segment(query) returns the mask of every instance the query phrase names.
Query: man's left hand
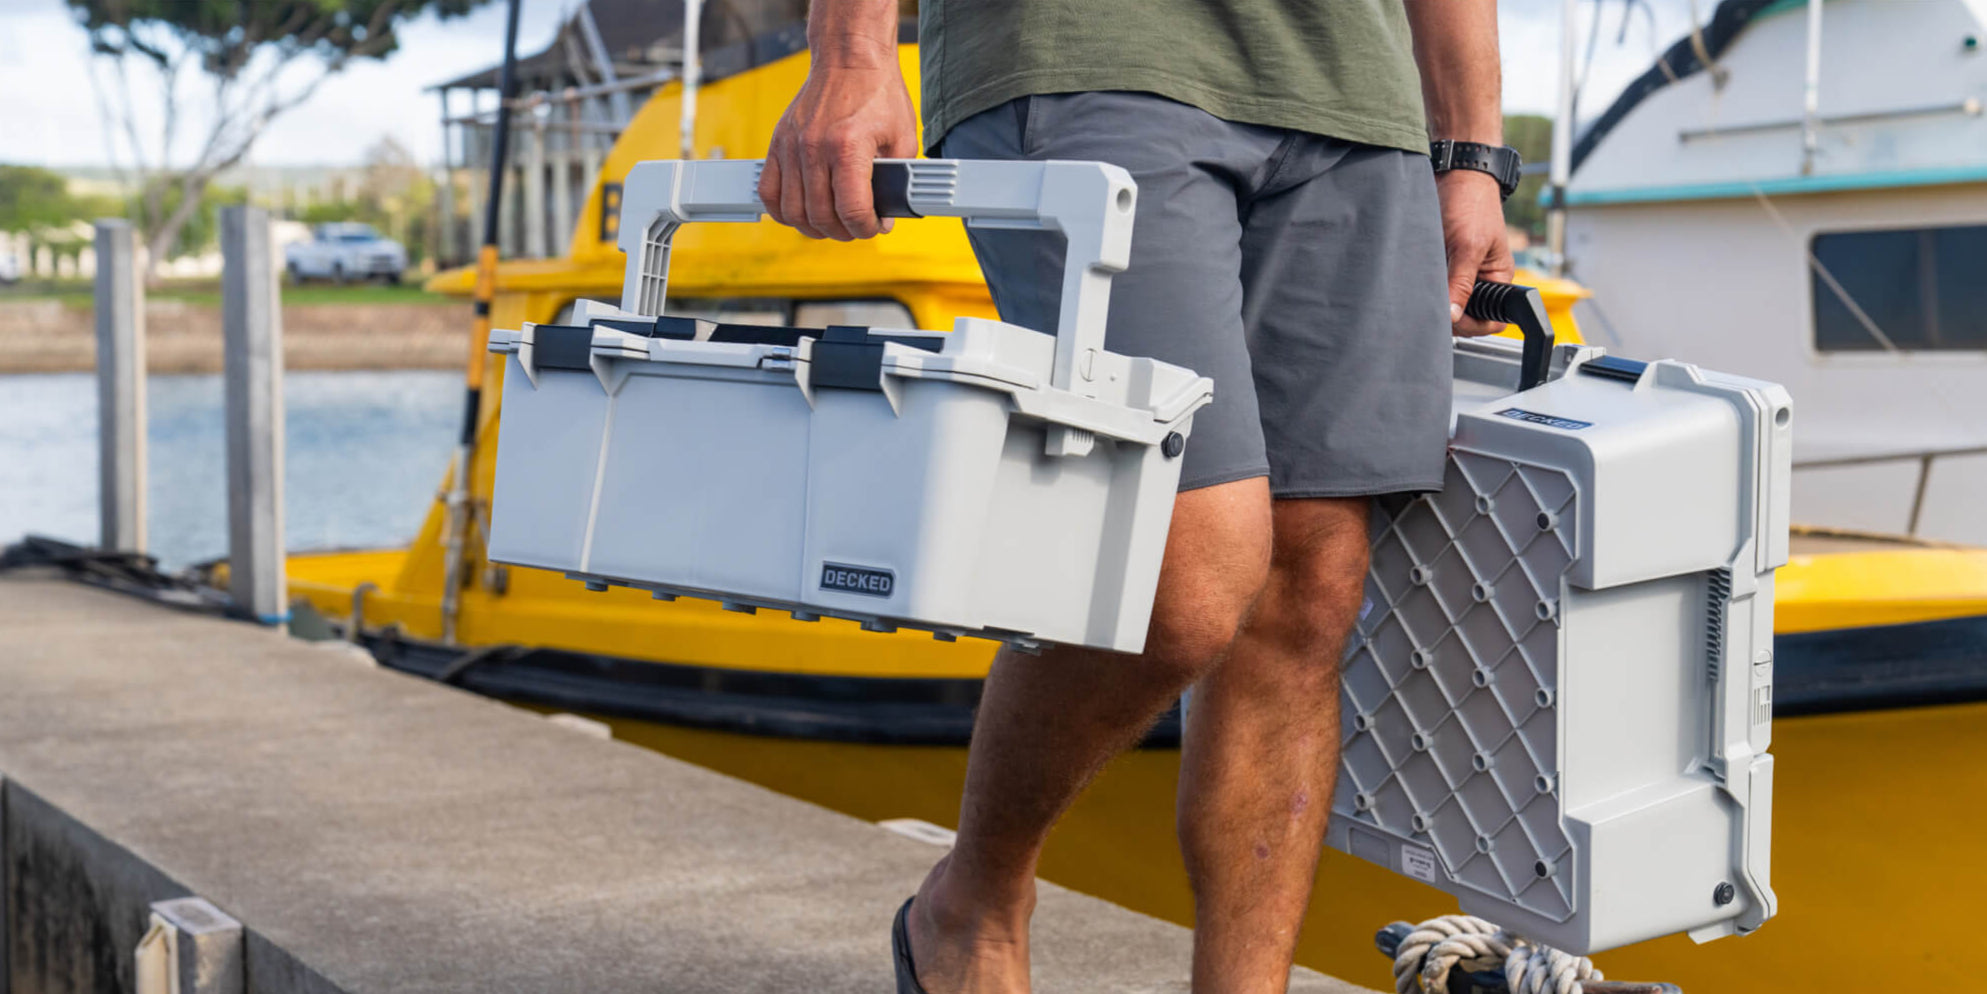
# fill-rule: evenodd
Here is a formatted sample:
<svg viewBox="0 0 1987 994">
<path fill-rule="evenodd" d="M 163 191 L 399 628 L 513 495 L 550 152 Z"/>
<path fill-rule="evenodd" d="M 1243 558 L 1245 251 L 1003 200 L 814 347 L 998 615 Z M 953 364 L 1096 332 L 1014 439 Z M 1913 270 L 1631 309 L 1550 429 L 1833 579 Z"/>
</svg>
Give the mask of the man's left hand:
<svg viewBox="0 0 1987 994">
<path fill-rule="evenodd" d="M 1448 269 L 1448 285 L 1454 335 L 1465 337 L 1487 336 L 1504 330 L 1504 325 L 1464 316 L 1463 309 L 1477 280 L 1510 283 L 1515 270 L 1509 246 L 1497 179 L 1481 171 L 1457 169 L 1436 176 L 1441 210 Z"/>
</svg>

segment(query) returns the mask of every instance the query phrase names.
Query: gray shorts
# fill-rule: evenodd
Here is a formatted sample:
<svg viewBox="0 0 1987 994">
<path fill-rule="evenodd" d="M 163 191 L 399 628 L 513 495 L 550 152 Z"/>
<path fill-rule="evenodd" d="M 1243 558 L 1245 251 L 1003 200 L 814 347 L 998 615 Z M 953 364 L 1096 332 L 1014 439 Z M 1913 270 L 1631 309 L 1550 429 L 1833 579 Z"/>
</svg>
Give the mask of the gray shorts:
<svg viewBox="0 0 1987 994">
<path fill-rule="evenodd" d="M 1277 128 L 1231 123 L 1185 104 L 1142 93 L 1090 92 L 1024 97 L 979 114 L 952 128 L 939 150 L 948 158 L 1101 160 L 1127 168 L 1139 185 L 1129 269 L 1114 279 L 1106 340 L 1110 350 L 1180 364 L 1214 380 L 1214 400 L 1195 417 L 1183 464 L 1181 490 L 1267 475 L 1275 497 L 1333 497 L 1434 490 L 1441 486 L 1451 399 L 1451 343 L 1443 236 L 1430 164 L 1426 156 Z M 1027 231 L 971 230 L 972 242 L 1003 320 L 1040 330 L 1055 327 L 1063 252 L 1060 240 Z"/>
</svg>

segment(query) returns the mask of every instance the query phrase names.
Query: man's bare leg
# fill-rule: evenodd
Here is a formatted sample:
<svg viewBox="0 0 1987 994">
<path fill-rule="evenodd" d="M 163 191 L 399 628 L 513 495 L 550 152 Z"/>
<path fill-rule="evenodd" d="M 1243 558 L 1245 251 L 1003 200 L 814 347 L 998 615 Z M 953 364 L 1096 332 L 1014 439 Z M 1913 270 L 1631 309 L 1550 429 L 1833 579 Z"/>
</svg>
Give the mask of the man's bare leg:
<svg viewBox="0 0 1987 994">
<path fill-rule="evenodd" d="M 1179 801 L 1179 830 L 1197 905 L 1193 987 L 1196 994 L 1284 992 L 1316 869 L 1333 791 L 1339 751 L 1339 660 L 1360 608 L 1367 560 L 1367 499 L 1282 500 L 1275 501 L 1272 563 L 1267 583 L 1225 658 L 1194 687 L 1184 745 Z"/>
<path fill-rule="evenodd" d="M 1145 654 L 1139 656 L 1057 647 L 1034 656 L 1003 651 L 988 677 L 972 741 L 957 843 L 921 886 L 909 921 L 912 953 L 921 983 L 933 994 L 1027 991 L 1028 985 L 1027 927 L 1034 906 L 1036 864 L 1050 828 L 1109 759 L 1133 745 L 1181 691 L 1216 663 L 1263 582 L 1270 555 L 1270 502 L 1265 478 L 1256 478 L 1181 493 L 1176 504 Z"/>
</svg>

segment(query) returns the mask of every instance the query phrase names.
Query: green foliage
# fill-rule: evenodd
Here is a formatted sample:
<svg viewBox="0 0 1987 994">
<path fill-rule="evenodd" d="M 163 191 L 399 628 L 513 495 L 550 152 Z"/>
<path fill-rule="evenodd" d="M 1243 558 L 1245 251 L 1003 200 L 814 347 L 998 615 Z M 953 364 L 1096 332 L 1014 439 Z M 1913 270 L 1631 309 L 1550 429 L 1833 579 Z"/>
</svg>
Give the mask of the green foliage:
<svg viewBox="0 0 1987 994">
<path fill-rule="evenodd" d="M 1545 163 L 1550 159 L 1553 124 L 1550 118 L 1538 115 L 1507 115 L 1504 120 L 1505 142 L 1520 153 L 1526 163 Z M 1506 224 L 1526 231 L 1535 238 L 1542 237 L 1545 225 L 1545 211 L 1538 198 L 1547 178 L 1543 173 L 1524 177 L 1516 191 L 1505 203 Z"/>
<path fill-rule="evenodd" d="M 81 25 L 89 32 L 95 52 L 107 55 L 137 54 L 164 67 L 178 57 L 146 29 L 161 29 L 199 57 L 203 71 L 227 79 L 236 78 L 264 45 L 276 45 L 292 53 L 311 53 L 334 63 L 357 57 L 382 58 L 396 50 L 395 23 L 431 10 L 445 17 L 464 14 L 485 0 L 66 0 Z"/>
<path fill-rule="evenodd" d="M 74 205 L 66 190 L 66 181 L 58 174 L 38 167 L 0 165 L 0 231 L 19 231 L 35 227 L 63 225 L 74 219 Z"/>
<path fill-rule="evenodd" d="M 243 188 L 209 188 L 179 231 L 168 254 L 174 257 L 189 254 L 197 254 L 217 246 L 219 209 L 223 206 L 247 204 L 247 191 Z M 163 192 L 163 202 L 168 211 L 176 208 L 182 195 L 180 187 L 172 187 Z"/>
<path fill-rule="evenodd" d="M 125 215 L 127 205 L 115 197 L 70 193 L 67 178 L 41 167 L 0 165 L 0 231 L 11 232 L 25 231 L 38 232 L 37 241 L 61 247 L 77 239 L 66 230 L 77 222 Z"/>
<path fill-rule="evenodd" d="M 359 221 L 373 223 L 377 220 L 362 202 L 348 200 L 328 203 L 313 203 L 303 209 L 297 219 L 311 225 Z"/>
</svg>

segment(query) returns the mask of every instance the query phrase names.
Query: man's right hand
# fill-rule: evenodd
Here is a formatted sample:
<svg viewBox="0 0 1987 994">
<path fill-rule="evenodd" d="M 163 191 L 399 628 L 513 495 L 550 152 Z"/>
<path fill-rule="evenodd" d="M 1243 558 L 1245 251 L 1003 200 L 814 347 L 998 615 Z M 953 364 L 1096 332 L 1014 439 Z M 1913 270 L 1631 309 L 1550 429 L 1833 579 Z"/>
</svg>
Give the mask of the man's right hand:
<svg viewBox="0 0 1987 994">
<path fill-rule="evenodd" d="M 895 1 L 816 3 L 809 33 L 815 60 L 805 83 L 775 129 L 760 178 L 759 195 L 770 216 L 810 237 L 845 241 L 889 231 L 892 221 L 876 216 L 871 190 L 872 163 L 876 158 L 910 158 L 918 155 L 916 115 L 897 59 Z"/>
</svg>

